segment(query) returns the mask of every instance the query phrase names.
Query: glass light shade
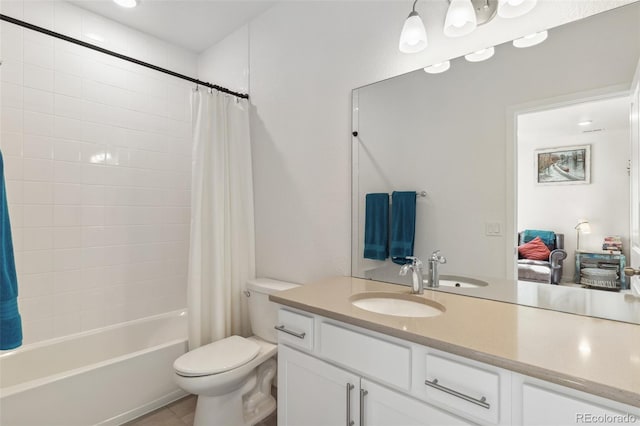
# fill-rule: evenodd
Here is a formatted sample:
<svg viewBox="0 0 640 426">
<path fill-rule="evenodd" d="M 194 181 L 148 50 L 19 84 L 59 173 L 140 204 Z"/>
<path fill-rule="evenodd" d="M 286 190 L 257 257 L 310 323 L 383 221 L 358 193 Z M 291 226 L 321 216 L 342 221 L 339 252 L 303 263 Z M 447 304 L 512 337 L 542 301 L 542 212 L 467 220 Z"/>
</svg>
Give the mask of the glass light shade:
<svg viewBox="0 0 640 426">
<path fill-rule="evenodd" d="M 413 11 L 410 14 L 404 24 L 401 34 L 399 44 L 399 50 L 404 53 L 416 53 L 424 50 L 427 46 L 427 37 L 424 25 L 420 17 L 417 12 Z"/>
<path fill-rule="evenodd" d="M 449 62 L 448 60 L 443 62 L 432 65 L 424 68 L 424 71 L 430 74 L 436 74 L 444 72 L 450 69 L 450 60 Z"/>
<path fill-rule="evenodd" d="M 548 36 L 548 32 L 546 30 L 541 32 L 530 34 L 519 39 L 513 40 L 513 45 L 518 48 L 525 48 L 529 47 L 534 46 L 541 43 L 546 40 Z"/>
<path fill-rule="evenodd" d="M 127 8 L 133 8 L 137 6 L 138 2 L 138 0 L 113 0 L 116 4 L 122 7 Z"/>
<path fill-rule="evenodd" d="M 467 55 L 465 55 L 465 59 L 470 62 L 478 62 L 483 61 L 490 58 L 494 55 L 495 51 L 494 47 L 487 47 L 489 48 L 482 49 L 480 50 Z"/>
<path fill-rule="evenodd" d="M 477 26 L 477 20 L 474 8 L 470 0 L 452 0 L 450 4 L 446 15 L 444 27 L 444 34 L 449 37 L 458 37 L 466 35 L 472 32 Z"/>
<path fill-rule="evenodd" d="M 499 0 L 497 13 L 500 17 L 505 18 L 513 18 L 521 16 L 531 11 L 535 6 L 538 0 Z"/>
</svg>

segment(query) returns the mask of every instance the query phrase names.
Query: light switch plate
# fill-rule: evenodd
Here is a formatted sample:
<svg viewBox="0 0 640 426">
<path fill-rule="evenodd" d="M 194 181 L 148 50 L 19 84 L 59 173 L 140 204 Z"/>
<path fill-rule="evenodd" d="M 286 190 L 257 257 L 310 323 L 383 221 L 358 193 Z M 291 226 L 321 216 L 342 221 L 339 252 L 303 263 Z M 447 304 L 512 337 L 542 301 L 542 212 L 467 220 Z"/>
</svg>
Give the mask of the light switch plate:
<svg viewBox="0 0 640 426">
<path fill-rule="evenodd" d="M 501 236 L 503 235 L 502 230 L 502 223 L 497 221 L 493 221 L 489 222 L 485 222 L 485 232 L 486 236 Z"/>
</svg>

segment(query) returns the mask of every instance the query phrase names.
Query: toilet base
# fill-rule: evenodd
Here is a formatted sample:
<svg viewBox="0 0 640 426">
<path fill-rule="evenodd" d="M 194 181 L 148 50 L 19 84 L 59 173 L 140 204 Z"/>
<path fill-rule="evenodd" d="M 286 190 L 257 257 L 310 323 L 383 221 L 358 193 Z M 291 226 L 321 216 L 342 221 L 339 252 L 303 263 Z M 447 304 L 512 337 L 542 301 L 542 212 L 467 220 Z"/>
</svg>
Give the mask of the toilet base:
<svg viewBox="0 0 640 426">
<path fill-rule="evenodd" d="M 271 384 L 276 371 L 276 362 L 272 357 L 260 365 L 257 369 L 239 389 L 229 393 L 217 396 L 198 395 L 193 426 L 225 425 L 242 426 L 253 426 L 274 412 L 277 404 L 271 393 Z"/>
</svg>

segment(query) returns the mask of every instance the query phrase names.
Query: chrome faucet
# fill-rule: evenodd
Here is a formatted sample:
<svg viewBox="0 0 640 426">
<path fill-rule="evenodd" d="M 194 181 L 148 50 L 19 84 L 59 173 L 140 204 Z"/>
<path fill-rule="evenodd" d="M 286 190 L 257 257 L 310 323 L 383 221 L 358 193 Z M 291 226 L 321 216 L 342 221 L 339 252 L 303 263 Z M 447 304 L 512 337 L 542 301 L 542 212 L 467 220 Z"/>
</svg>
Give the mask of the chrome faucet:
<svg viewBox="0 0 640 426">
<path fill-rule="evenodd" d="M 446 258 L 440 255 L 440 250 L 435 250 L 432 254 L 428 261 L 428 271 L 427 282 L 426 286 L 429 288 L 439 288 L 439 271 L 438 264 L 446 264 Z"/>
<path fill-rule="evenodd" d="M 410 260 L 412 262 L 404 264 L 401 268 L 399 273 L 401 276 L 405 276 L 409 270 L 412 272 L 412 294 L 423 294 L 424 291 L 423 276 L 422 272 L 423 268 L 423 263 L 416 257 L 412 256 L 408 256 L 404 259 Z"/>
</svg>

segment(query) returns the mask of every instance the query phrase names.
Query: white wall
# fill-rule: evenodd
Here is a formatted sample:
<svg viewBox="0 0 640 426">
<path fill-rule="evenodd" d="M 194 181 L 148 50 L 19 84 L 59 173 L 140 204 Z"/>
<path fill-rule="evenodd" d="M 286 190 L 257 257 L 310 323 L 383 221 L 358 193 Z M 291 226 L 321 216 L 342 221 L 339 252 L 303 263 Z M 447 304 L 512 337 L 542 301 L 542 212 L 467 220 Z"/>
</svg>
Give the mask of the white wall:
<svg viewBox="0 0 640 426">
<path fill-rule="evenodd" d="M 581 235 L 580 245 L 582 250 L 601 250 L 604 236 L 617 235 L 623 236 L 623 247 L 628 254 L 629 240 L 629 176 L 626 169 L 629 158 L 629 129 L 614 130 L 576 135 L 538 135 L 534 133 L 518 134 L 518 230 L 531 229 L 548 229 L 565 235 L 565 249 L 568 254 L 563 271 L 563 281 L 572 281 L 574 277 L 574 256 L 577 241 L 575 227 L 579 220 L 586 219 L 590 222 L 592 233 Z M 537 185 L 533 159 L 535 149 L 573 145 L 591 145 L 591 183 L 583 185 Z M 526 115 L 520 118 L 526 121 Z"/>
<path fill-rule="evenodd" d="M 456 39 L 447 39 L 441 34 L 447 2 L 419 2 L 418 10 L 425 21 L 431 45 L 425 52 L 415 55 L 402 55 L 397 48 L 399 33 L 411 6 L 410 2 L 281 2 L 249 23 L 249 44 L 238 43 L 234 48 L 242 57 L 248 49 L 250 66 L 249 87 L 253 107 L 252 134 L 255 192 L 257 274 L 301 282 L 310 282 L 326 276 L 350 274 L 350 170 L 351 92 L 354 88 L 476 50 L 490 44 L 497 44 L 541 29 L 577 19 L 606 9 L 619 2 L 597 1 L 571 2 L 543 2 L 526 17 L 514 20 L 497 19 L 469 36 Z M 200 67 L 199 78 L 221 81 L 215 73 Z M 242 74 L 243 68 L 225 71 L 225 75 Z"/>
<path fill-rule="evenodd" d="M 24 344 L 186 307 L 186 266 L 189 231 L 191 133 L 189 95 L 192 84 L 3 22 L 1 26 L 1 131 L 0 146 L 5 158 L 5 169 L 19 281 L 19 305 L 23 320 Z M 191 53 L 59 1 L 2 1 L 2 13 L 186 74 L 196 74 L 196 57 Z M 85 36 L 90 32 L 105 38 L 99 43 Z"/>
</svg>

